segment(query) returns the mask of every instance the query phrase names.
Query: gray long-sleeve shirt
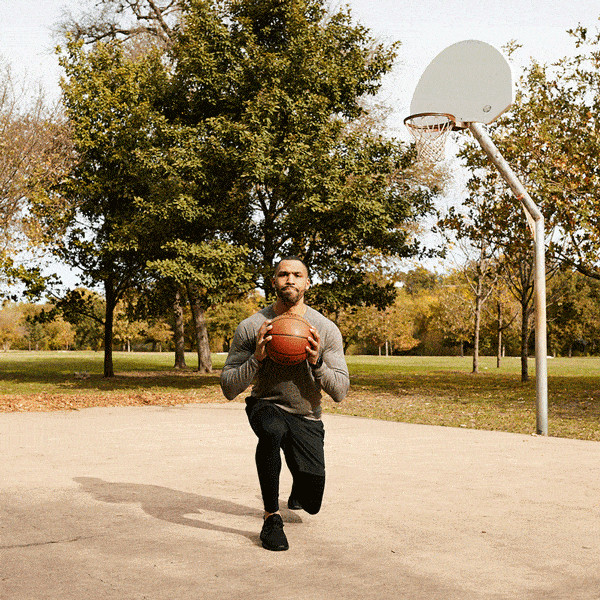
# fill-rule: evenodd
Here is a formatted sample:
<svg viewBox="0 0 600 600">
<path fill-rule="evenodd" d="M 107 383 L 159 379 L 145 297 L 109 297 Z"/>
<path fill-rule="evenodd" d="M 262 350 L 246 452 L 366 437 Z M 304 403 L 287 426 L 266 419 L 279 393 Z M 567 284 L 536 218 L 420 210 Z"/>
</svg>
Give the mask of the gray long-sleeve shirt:
<svg viewBox="0 0 600 600">
<path fill-rule="evenodd" d="M 251 396 L 255 398 L 270 401 L 288 411 L 317 419 L 321 417 L 321 391 L 327 393 L 334 401 L 339 402 L 346 396 L 349 386 L 349 375 L 344 356 L 342 337 L 336 325 L 317 311 L 308 307 L 303 317 L 319 332 L 322 363 L 318 368 L 312 368 L 306 360 L 298 365 L 288 366 L 278 365 L 268 358 L 260 363 L 254 356 L 258 331 L 265 320 L 274 319 L 277 315 L 271 305 L 241 322 L 237 327 L 227 359 L 221 374 L 220 381 L 223 393 L 230 401 L 253 384 Z"/>
</svg>

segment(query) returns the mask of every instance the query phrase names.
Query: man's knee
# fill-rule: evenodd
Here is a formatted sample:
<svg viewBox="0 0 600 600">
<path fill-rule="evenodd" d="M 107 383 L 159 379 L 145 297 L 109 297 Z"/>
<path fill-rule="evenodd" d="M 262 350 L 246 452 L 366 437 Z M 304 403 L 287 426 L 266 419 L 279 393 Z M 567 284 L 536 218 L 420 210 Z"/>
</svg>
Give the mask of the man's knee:
<svg viewBox="0 0 600 600">
<path fill-rule="evenodd" d="M 306 500 L 301 503 L 303 508 L 308 514 L 315 515 L 320 511 L 322 504 L 322 497 L 317 500 Z"/>
<path fill-rule="evenodd" d="M 318 513 L 321 508 L 325 485 L 325 477 L 323 476 L 309 474 L 303 473 L 295 475 L 292 493 L 306 512 L 313 515 Z"/>
</svg>

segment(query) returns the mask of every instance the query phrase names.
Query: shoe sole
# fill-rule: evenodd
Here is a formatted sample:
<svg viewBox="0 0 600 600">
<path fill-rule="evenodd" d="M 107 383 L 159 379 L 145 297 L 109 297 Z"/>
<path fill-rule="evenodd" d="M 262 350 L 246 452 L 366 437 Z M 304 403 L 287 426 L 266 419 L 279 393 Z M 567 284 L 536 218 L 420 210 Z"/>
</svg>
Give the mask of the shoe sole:
<svg viewBox="0 0 600 600">
<path fill-rule="evenodd" d="M 275 547 L 268 545 L 264 542 L 262 542 L 262 544 L 263 548 L 272 551 L 285 551 L 289 549 L 289 545 L 277 547 Z"/>
</svg>

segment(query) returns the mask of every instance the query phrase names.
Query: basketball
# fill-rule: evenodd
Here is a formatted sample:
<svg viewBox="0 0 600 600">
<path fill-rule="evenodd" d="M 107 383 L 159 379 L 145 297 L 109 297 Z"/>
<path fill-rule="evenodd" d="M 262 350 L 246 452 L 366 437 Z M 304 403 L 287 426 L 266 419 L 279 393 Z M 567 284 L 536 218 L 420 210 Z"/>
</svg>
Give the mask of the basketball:
<svg viewBox="0 0 600 600">
<path fill-rule="evenodd" d="M 281 365 L 295 365 L 300 363 L 307 359 L 306 347 L 308 344 L 308 338 L 310 334 L 310 324 L 304 319 L 298 315 L 284 314 L 274 318 L 271 324 L 272 328 L 268 331 L 267 335 L 271 336 L 271 340 L 267 343 L 266 347 L 267 355 L 275 362 Z"/>
</svg>

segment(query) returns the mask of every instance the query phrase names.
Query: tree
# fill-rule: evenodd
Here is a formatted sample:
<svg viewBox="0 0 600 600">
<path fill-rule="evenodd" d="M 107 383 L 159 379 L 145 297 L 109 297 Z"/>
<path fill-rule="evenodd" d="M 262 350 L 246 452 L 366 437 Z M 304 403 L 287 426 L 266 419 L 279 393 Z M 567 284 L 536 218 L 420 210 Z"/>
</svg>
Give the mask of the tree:
<svg viewBox="0 0 600 600">
<path fill-rule="evenodd" d="M 45 324 L 44 328 L 47 336 L 48 348 L 51 350 L 69 350 L 75 340 L 75 332 L 71 324 L 64 320 L 61 316 L 57 316 L 54 320 Z"/>
<path fill-rule="evenodd" d="M 378 349 L 379 355 L 384 346 L 386 356 L 395 352 L 405 352 L 417 346 L 419 342 L 413 335 L 414 331 L 412 310 L 410 298 L 404 290 L 397 290 L 397 294 L 393 304 L 385 309 L 379 309 L 374 306 L 365 306 L 353 307 L 343 322 L 346 329 L 350 321 L 354 327 L 354 331 L 349 331 L 351 340 L 363 346 L 367 343 L 375 345 Z"/>
<path fill-rule="evenodd" d="M 38 315 L 36 320 L 45 323 L 54 320 L 59 314 L 75 328 L 75 346 L 82 349 L 91 349 L 97 351 L 101 349 L 104 341 L 104 317 L 106 313 L 106 300 L 96 292 L 80 287 L 69 291 L 63 296 Z"/>
<path fill-rule="evenodd" d="M 146 333 L 147 340 L 152 343 L 152 351 L 156 351 L 157 347 L 159 352 L 163 352 L 163 347 L 167 347 L 169 340 L 173 339 L 173 330 L 168 323 L 160 319 L 156 319 L 153 323 L 149 324 Z"/>
<path fill-rule="evenodd" d="M 464 356 L 464 345 L 473 341 L 473 304 L 468 286 L 454 275 L 448 278 L 435 296 L 435 301 L 431 307 L 432 313 L 431 318 L 432 324 L 442 332 L 445 343 L 454 346 L 458 346 L 460 350 L 460 356 Z"/>
<path fill-rule="evenodd" d="M 115 40 L 138 43 L 150 41 L 155 44 L 157 40 L 167 45 L 174 35 L 174 30 L 180 18 L 180 2 L 173 0 L 97 0 L 94 4 L 94 9 L 75 15 L 68 13 L 58 28 L 58 33 L 64 37 L 69 35 L 77 40 L 81 39 L 88 43 L 95 43 L 99 41 Z"/>
<path fill-rule="evenodd" d="M 428 207 L 428 195 L 415 187 L 413 191 L 402 173 L 410 161 L 400 146 L 372 133 L 357 117 L 367 114 L 357 97 L 377 90 L 377 79 L 388 69 L 392 54 L 374 45 L 363 29 L 350 27 L 349 15 L 338 13 L 328 20 L 321 2 L 291 1 L 280 3 L 230 2 L 224 3 L 182 2 L 182 25 L 177 31 L 170 51 L 173 73 L 163 105 L 169 125 L 163 129 L 167 141 L 148 162 L 157 191 L 143 198 L 144 229 L 157 257 L 148 263 L 157 273 L 186 287 L 198 336 L 204 336 L 203 312 L 215 303 L 236 297 L 258 283 L 269 296 L 273 261 L 287 252 L 300 252 L 311 264 L 321 282 L 313 296 L 318 302 L 327 296 L 338 303 L 364 300 L 384 306 L 394 298 L 390 289 L 365 281 L 364 272 L 375 253 L 408 254 L 415 249 L 405 224 Z M 199 370 L 211 370 L 206 344 L 198 339 Z M 321 52 L 325 67 L 312 56 L 316 48 Z M 335 53 L 345 56 L 341 70 Z M 253 273 L 249 274 L 243 263 L 252 265 Z M 280 78 L 275 69 L 285 70 Z"/>
<path fill-rule="evenodd" d="M 37 195 L 34 208 L 48 230 L 64 233 L 53 249 L 56 255 L 66 263 L 81 270 L 84 282 L 90 286 L 103 285 L 106 304 L 104 346 L 105 353 L 104 376 L 113 376 L 112 345 L 114 313 L 116 305 L 125 292 L 143 277 L 146 258 L 137 244 L 136 218 L 140 215 L 134 199 L 145 194 L 148 184 L 141 157 L 150 146 L 160 118 L 152 108 L 153 97 L 161 80 L 163 69 L 159 54 L 149 53 L 132 61 L 118 46 L 99 44 L 88 52 L 83 51 L 81 43 L 69 42 L 60 60 L 66 74 L 63 84 L 65 110 L 68 117 L 77 160 L 67 177 Z"/>
<path fill-rule="evenodd" d="M 555 276 L 549 291 L 550 302 L 548 309 L 548 323 L 550 347 L 557 353 L 571 357 L 575 348 L 578 347 L 590 352 L 594 347 L 600 331 L 600 285 L 596 279 L 585 276 L 571 268 L 565 267 Z"/>
<path fill-rule="evenodd" d="M 9 66 L 0 63 L 0 176 L 0 281 L 9 286 L 24 282 L 28 284 L 32 295 L 37 295 L 44 288 L 40 267 L 41 255 L 37 250 L 40 243 L 38 223 L 27 210 L 30 181 L 43 172 L 46 177 L 51 177 L 62 171 L 63 165 L 70 159 L 70 147 L 63 120 L 58 106 L 48 106 L 42 90 L 29 87 L 26 82 L 18 82 L 14 77 Z"/>
<path fill-rule="evenodd" d="M 207 324 L 210 334 L 215 338 L 222 340 L 223 344 L 222 350 L 228 351 L 236 329 L 240 322 L 254 313 L 259 307 L 257 299 L 254 295 L 242 300 L 221 303 L 213 306 L 207 312 Z"/>
<path fill-rule="evenodd" d="M 175 360 L 174 369 L 182 369 L 186 368 L 185 355 L 185 340 L 184 317 L 184 309 L 182 301 L 180 288 L 177 285 L 173 298 L 174 337 L 175 355 Z"/>
<path fill-rule="evenodd" d="M 144 320 L 150 324 L 164 322 L 167 327 L 164 331 L 170 331 L 173 344 L 167 344 L 160 334 L 160 338 L 149 335 L 149 340 L 153 345 L 158 344 L 167 346 L 174 349 L 175 356 L 174 369 L 186 369 L 185 352 L 185 340 L 186 308 L 185 292 L 182 286 L 167 278 L 150 278 L 143 282 L 143 286 L 135 290 L 130 308 L 133 314 L 137 320 Z"/>
<path fill-rule="evenodd" d="M 145 322 L 132 319 L 119 304 L 115 312 L 114 333 L 114 340 L 121 343 L 123 351 L 131 352 L 134 342 L 140 342 L 147 330 L 147 325 Z"/>
<path fill-rule="evenodd" d="M 232 229 L 238 225 L 238 215 L 228 208 L 227 189 L 219 180 L 223 170 L 198 153 L 197 128 L 183 127 L 175 123 L 164 127 L 169 143 L 156 148 L 156 153 L 148 162 L 149 180 L 156 183 L 151 184 L 146 197 L 137 199 L 141 215 L 138 237 L 145 248 L 148 273 L 156 279 L 164 280 L 181 297 L 174 304 L 176 312 L 185 292 L 192 313 L 198 359 L 198 371 L 210 372 L 212 368 L 205 314 L 210 307 L 245 295 L 253 286 L 252 275 L 247 266 L 248 249 L 231 243 L 228 239 Z M 182 340 L 180 329 L 176 328 L 176 335 Z"/>
<path fill-rule="evenodd" d="M 420 342 L 415 348 L 415 352 L 427 354 L 439 354 L 444 352 L 444 336 L 436 321 L 436 315 L 438 303 L 438 297 L 445 284 L 443 277 L 420 266 L 401 274 L 399 280 L 403 290 L 406 294 L 406 300 L 409 304 L 412 321 L 412 336 Z"/>
<path fill-rule="evenodd" d="M 479 361 L 480 333 L 482 317 L 482 313 L 484 305 L 493 292 L 497 279 L 497 275 L 492 258 L 487 253 L 485 247 L 481 247 L 479 256 L 467 267 L 463 273 L 467 280 L 468 285 L 474 298 L 474 313 L 473 336 L 474 341 L 472 373 L 479 373 Z"/>
<path fill-rule="evenodd" d="M 600 212 L 600 164 L 598 160 L 600 147 L 598 110 L 600 106 L 600 29 L 593 33 L 584 25 L 570 30 L 577 52 L 549 66 L 533 61 L 519 83 L 518 104 L 511 121 L 513 132 L 518 133 L 513 142 L 515 156 L 520 154 L 528 164 L 529 177 L 542 200 L 547 223 L 556 227 L 547 249 L 562 262 L 595 279 L 600 279 L 600 270 L 597 259 L 600 248 L 600 228 L 597 216 Z"/>
<path fill-rule="evenodd" d="M 445 239 L 450 243 L 456 238 L 458 247 L 462 254 L 463 266 L 459 268 L 460 276 L 470 288 L 474 302 L 473 313 L 474 320 L 473 327 L 473 360 L 472 373 L 479 373 L 479 348 L 482 313 L 485 303 L 493 292 L 498 276 L 498 264 L 495 258 L 496 250 L 496 242 L 494 234 L 494 226 L 490 224 L 489 211 L 494 210 L 492 201 L 485 195 L 481 196 L 475 192 L 465 199 L 460 212 L 451 207 L 447 214 L 438 221 L 438 227 L 443 233 Z M 475 177 L 469 183 L 473 189 Z"/>
<path fill-rule="evenodd" d="M 39 350 L 44 341 L 46 334 L 43 323 L 41 323 L 34 317 L 39 313 L 40 307 L 33 304 L 26 304 L 24 308 L 22 321 L 25 339 L 27 340 L 27 345 L 29 350 Z"/>
<path fill-rule="evenodd" d="M 400 278 L 402 286 L 406 293 L 412 296 L 416 295 L 424 291 L 433 291 L 437 289 L 441 283 L 441 277 L 437 274 L 428 270 L 425 267 L 419 266 L 411 270 L 403 273 Z"/>
<path fill-rule="evenodd" d="M 10 302 L 4 302 L 0 310 L 0 344 L 5 353 L 23 336 L 24 332 L 21 322 L 21 309 L 18 304 Z"/>
<path fill-rule="evenodd" d="M 429 195 L 410 181 L 405 172 L 411 162 L 404 147 L 362 124 L 368 114 L 364 98 L 376 94 L 381 78 L 391 67 L 396 49 L 377 45 L 364 27 L 353 25 L 348 11 L 327 12 L 321 0 L 233 0 L 221 4 L 190 1 L 182 3 L 184 22 L 173 45 L 175 94 L 174 113 L 187 125 L 197 127 L 204 163 L 213 160 L 219 164 L 225 187 L 230 186 L 221 208 L 231 207 L 237 222 L 225 238 L 248 249 L 257 282 L 269 298 L 273 263 L 286 253 L 300 254 L 311 265 L 314 277 L 342 293 L 359 285 L 366 294 L 370 287 L 362 279 L 364 266 L 375 253 L 404 257 L 416 251 L 408 226 L 428 209 Z"/>
<path fill-rule="evenodd" d="M 181 228 L 179 234 L 173 232 L 173 237 L 161 246 L 157 253 L 163 257 L 148 261 L 148 267 L 162 277 L 174 282 L 179 287 L 185 288 L 192 315 L 198 359 L 198 372 L 210 372 L 212 368 L 206 318 L 206 311 L 213 306 L 247 294 L 251 285 L 251 279 L 244 260 L 245 250 L 215 239 L 204 242 L 192 241 L 196 230 L 197 238 L 216 235 L 212 227 L 196 229 L 193 225 L 189 229 Z M 176 320 L 181 324 L 178 305 L 176 300 Z M 162 239 L 166 230 L 162 230 L 164 234 L 156 239 Z"/>
<path fill-rule="evenodd" d="M 505 286 L 501 285 L 501 279 L 493 290 L 493 309 L 489 309 L 490 317 L 490 321 L 494 322 L 493 330 L 496 336 L 496 367 L 500 368 L 502 359 L 505 351 L 505 339 L 506 335 L 511 329 L 518 315 L 519 311 L 514 305 L 514 299 Z"/>
</svg>

